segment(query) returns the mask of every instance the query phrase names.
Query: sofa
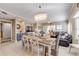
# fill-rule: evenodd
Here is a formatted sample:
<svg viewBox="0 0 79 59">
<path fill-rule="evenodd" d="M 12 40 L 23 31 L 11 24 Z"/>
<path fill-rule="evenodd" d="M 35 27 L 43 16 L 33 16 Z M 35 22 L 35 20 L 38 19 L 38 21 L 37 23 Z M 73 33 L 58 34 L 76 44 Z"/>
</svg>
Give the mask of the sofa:
<svg viewBox="0 0 79 59">
<path fill-rule="evenodd" d="M 72 35 L 70 35 L 66 32 L 64 32 L 62 36 L 60 33 L 61 36 L 59 42 L 60 47 L 61 46 L 68 47 L 71 42 L 72 44 Z M 65 35 L 66 34 L 68 35 Z"/>
</svg>

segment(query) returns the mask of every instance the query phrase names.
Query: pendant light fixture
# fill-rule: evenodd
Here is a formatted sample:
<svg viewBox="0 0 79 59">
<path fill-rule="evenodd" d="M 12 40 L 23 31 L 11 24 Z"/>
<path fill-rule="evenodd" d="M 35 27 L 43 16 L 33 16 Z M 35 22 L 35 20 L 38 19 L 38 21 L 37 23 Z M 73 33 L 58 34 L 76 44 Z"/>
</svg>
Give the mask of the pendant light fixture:
<svg viewBox="0 0 79 59">
<path fill-rule="evenodd" d="M 43 13 L 41 9 L 42 9 L 42 6 L 40 5 L 37 7 L 39 8 L 39 12 L 38 13 L 34 15 L 34 19 L 36 22 L 46 20 L 47 19 L 47 15 L 44 11 Z"/>
</svg>

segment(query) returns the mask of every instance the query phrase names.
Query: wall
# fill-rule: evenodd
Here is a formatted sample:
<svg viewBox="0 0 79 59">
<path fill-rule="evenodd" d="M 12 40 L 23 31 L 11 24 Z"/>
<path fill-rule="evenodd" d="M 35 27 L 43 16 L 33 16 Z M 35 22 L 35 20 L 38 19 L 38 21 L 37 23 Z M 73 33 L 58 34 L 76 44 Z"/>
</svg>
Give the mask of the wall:
<svg viewBox="0 0 79 59">
<path fill-rule="evenodd" d="M 16 41 L 16 20 L 14 18 L 12 21 L 12 41 Z"/>
<path fill-rule="evenodd" d="M 25 22 L 23 21 L 17 21 L 17 25 L 18 23 L 20 25 L 20 29 L 17 29 L 17 31 L 24 33 L 25 33 Z"/>
</svg>

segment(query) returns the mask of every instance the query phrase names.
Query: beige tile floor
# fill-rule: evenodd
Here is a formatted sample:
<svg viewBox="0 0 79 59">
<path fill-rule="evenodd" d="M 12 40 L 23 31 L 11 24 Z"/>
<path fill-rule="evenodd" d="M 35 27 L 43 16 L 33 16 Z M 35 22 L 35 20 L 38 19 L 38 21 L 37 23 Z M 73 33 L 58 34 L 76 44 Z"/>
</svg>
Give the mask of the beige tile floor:
<svg viewBox="0 0 79 59">
<path fill-rule="evenodd" d="M 12 42 L 8 42 L 6 43 L 2 43 L 0 46 L 0 55 L 7 56 L 24 56 L 28 55 L 27 56 L 31 54 L 27 53 L 27 50 L 26 50 L 22 47 L 21 42 L 14 43 Z"/>
<path fill-rule="evenodd" d="M 0 44 L 0 56 L 31 56 L 32 54 L 27 52 L 27 50 L 26 49 L 22 47 L 22 45 L 21 41 L 20 41 L 16 43 L 12 42 L 8 42 Z M 60 45 L 59 50 L 59 56 L 74 56 L 72 55 L 77 56 L 79 56 L 78 50 L 74 51 L 76 50 L 74 49 L 71 50 L 71 54 L 69 54 L 69 47 L 61 47 Z"/>
<path fill-rule="evenodd" d="M 70 54 L 69 51 L 70 47 L 61 47 L 60 45 L 59 50 L 59 56 L 79 56 L 79 49 L 72 48 Z"/>
</svg>

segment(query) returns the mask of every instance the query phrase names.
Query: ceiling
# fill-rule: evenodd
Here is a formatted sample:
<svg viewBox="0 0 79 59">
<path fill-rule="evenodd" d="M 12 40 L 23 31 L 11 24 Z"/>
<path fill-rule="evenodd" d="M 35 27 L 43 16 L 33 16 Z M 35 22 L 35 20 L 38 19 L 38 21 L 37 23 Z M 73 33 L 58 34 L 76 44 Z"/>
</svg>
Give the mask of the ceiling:
<svg viewBox="0 0 79 59">
<path fill-rule="evenodd" d="M 53 22 L 62 21 L 64 21 L 68 19 L 68 17 L 70 14 L 71 9 L 73 4 L 71 3 L 0 3 L 0 10 L 1 12 L 1 9 L 12 13 L 18 16 L 24 17 L 24 19 L 26 23 L 30 23 L 35 22 L 34 19 L 34 15 L 41 12 L 47 13 L 48 17 L 46 20 L 40 22 L 48 22 L 49 20 Z M 1 18 L 9 19 L 16 18 L 16 17 L 8 14 L 6 15 L 5 13 L 5 15 L 0 12 L 0 19 Z M 41 6 L 41 8 L 38 7 Z"/>
</svg>

